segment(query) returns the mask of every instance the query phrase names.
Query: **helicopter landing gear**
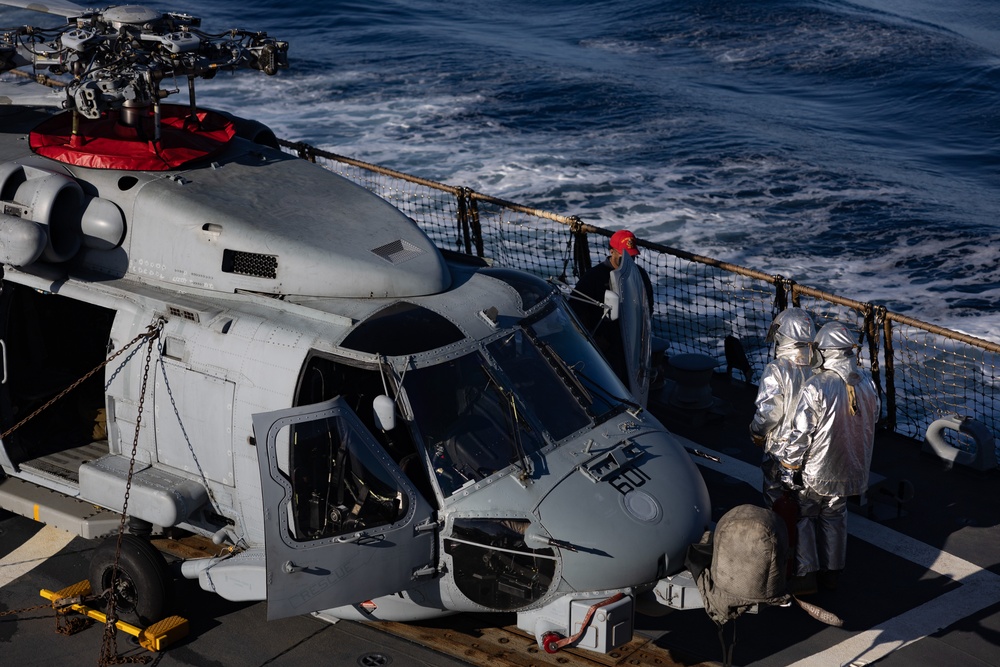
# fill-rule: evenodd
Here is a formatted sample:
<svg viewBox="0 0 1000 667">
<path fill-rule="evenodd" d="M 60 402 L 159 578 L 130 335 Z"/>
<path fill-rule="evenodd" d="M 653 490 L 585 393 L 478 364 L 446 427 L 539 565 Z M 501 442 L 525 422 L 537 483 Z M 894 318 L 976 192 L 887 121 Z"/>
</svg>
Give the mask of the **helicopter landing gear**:
<svg viewBox="0 0 1000 667">
<path fill-rule="evenodd" d="M 147 540 L 131 534 L 123 534 L 118 561 L 118 572 L 113 585 L 116 612 L 119 617 L 146 626 L 164 618 L 169 602 L 170 578 L 166 562 L 161 553 Z M 111 588 L 117 543 L 117 537 L 111 537 L 102 542 L 96 550 L 89 569 L 89 578 L 92 592 L 99 595 Z"/>
</svg>

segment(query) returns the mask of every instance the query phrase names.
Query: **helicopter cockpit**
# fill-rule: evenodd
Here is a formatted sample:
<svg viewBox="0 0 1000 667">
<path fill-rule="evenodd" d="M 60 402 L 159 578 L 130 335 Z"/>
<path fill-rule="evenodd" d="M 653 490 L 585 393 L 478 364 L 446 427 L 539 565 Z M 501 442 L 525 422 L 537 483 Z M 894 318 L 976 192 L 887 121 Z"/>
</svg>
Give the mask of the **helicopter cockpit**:
<svg viewBox="0 0 1000 667">
<path fill-rule="evenodd" d="M 424 306 L 401 300 L 385 307 L 358 324 L 340 344 L 347 349 L 384 354 L 381 368 L 352 366 L 318 353 L 307 363 L 295 404 L 304 406 L 342 395 L 357 417 L 432 504 L 436 501 L 428 479 L 434 477 L 443 503 L 460 490 L 512 467 L 522 483 L 544 468 L 539 453 L 578 432 L 615 416 L 630 406 L 627 389 L 593 345 L 555 286 L 536 278 L 501 270 L 487 269 L 488 274 L 513 284 L 527 313 L 521 318 L 480 313 L 495 332 L 479 338 L 468 337 L 454 322 Z M 405 422 L 388 428 L 377 425 L 371 407 L 376 396 L 388 393 Z M 423 448 L 425 465 L 418 465 L 418 442 Z M 330 489 L 312 490 L 325 497 Z M 405 337 L 398 334 L 402 330 L 414 333 Z"/>
<path fill-rule="evenodd" d="M 587 340 L 561 300 L 552 300 L 541 310 L 490 341 L 448 361 L 407 372 L 403 388 L 414 417 L 414 427 L 431 456 L 434 473 L 443 495 L 448 498 L 464 487 L 515 464 L 522 478 L 530 477 L 540 450 L 621 411 L 626 391 L 606 363 Z"/>
</svg>

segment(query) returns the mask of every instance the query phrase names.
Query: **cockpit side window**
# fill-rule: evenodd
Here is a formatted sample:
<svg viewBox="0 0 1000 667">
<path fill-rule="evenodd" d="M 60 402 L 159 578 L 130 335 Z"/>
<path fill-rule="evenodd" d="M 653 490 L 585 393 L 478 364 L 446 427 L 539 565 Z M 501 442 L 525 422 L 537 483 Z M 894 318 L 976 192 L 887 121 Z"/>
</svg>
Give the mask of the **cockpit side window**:
<svg viewBox="0 0 1000 667">
<path fill-rule="evenodd" d="M 346 337 L 341 344 L 347 348 L 363 352 L 382 354 L 388 356 L 399 356 L 413 354 L 439 348 L 463 340 L 465 336 L 462 331 L 446 318 L 426 308 L 405 302 L 398 302 L 382 309 L 358 324 Z"/>
<path fill-rule="evenodd" d="M 399 466 L 422 495 L 433 504 L 435 497 L 431 487 L 427 471 L 409 431 L 401 425 L 390 431 L 384 432 L 377 428 L 373 414 L 373 400 L 385 391 L 380 370 L 372 368 L 363 368 L 343 363 L 316 352 L 307 360 L 300 380 L 295 402 L 296 406 L 314 404 L 340 396 L 355 413 L 376 440 Z"/>
<path fill-rule="evenodd" d="M 291 482 L 292 498 L 288 511 L 288 528 L 291 538 L 297 541 L 324 539 L 341 534 L 391 524 L 405 517 L 408 510 L 408 496 L 359 436 L 341 417 L 329 417 L 322 419 L 284 426 L 278 435 L 280 470 Z M 287 456 L 283 451 L 287 442 Z"/>
</svg>

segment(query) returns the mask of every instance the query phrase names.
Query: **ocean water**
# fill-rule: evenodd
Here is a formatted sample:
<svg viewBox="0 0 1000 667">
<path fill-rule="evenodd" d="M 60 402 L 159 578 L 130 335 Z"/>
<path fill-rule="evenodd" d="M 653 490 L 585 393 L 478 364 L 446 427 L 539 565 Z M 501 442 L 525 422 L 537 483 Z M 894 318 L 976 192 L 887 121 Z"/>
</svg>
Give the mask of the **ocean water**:
<svg viewBox="0 0 1000 667">
<path fill-rule="evenodd" d="M 201 16 L 209 33 L 235 27 L 260 30 L 290 42 L 290 69 L 273 78 L 247 72 L 198 84 L 199 103 L 262 120 L 281 136 L 418 175 L 570 215 L 607 228 L 628 227 L 651 240 L 795 279 L 798 283 L 886 305 L 888 309 L 1000 343 L 1000 4 L 992 0 L 630 0 L 473 1 L 401 0 L 273 3 L 269 0 L 173 1 L 152 6 Z M 55 25 L 38 13 L 34 25 Z"/>
</svg>

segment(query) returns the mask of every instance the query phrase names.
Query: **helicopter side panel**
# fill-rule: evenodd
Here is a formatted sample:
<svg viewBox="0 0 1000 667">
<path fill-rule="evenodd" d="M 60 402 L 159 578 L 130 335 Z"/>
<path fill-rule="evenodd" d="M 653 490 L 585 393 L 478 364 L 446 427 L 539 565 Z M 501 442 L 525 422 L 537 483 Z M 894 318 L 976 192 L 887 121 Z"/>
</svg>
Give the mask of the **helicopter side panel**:
<svg viewBox="0 0 1000 667">
<path fill-rule="evenodd" d="M 446 264 L 435 246 L 406 215 L 369 191 L 314 164 L 257 146 L 255 151 L 236 155 L 206 167 L 145 184 L 136 198 L 127 247 L 130 271 L 140 277 L 171 285 L 226 292 L 245 290 L 261 293 L 337 297 L 391 297 L 438 293 L 448 288 L 451 281 Z"/>
<path fill-rule="evenodd" d="M 262 500 L 258 459 L 262 454 L 253 433 L 253 414 L 263 410 L 274 410 L 291 406 L 297 381 L 305 359 L 318 334 L 314 331 L 291 328 L 269 319 L 254 322 L 254 318 L 242 318 L 232 328 L 229 335 L 245 336 L 246 353 L 233 361 L 237 366 L 240 379 L 235 400 L 232 444 L 237 484 L 240 490 L 235 500 L 244 524 L 247 543 L 259 545 L 264 544 Z"/>
<path fill-rule="evenodd" d="M 129 281 L 85 285 L 74 281 L 62 288 L 77 298 L 114 304 L 118 311 L 111 333 L 111 350 L 116 351 L 163 317 L 162 331 L 152 350 L 145 399 L 142 395 L 144 349 L 134 355 L 128 363 L 117 362 L 109 366 L 107 396 L 109 454 L 127 461 L 136 442 L 136 470 L 150 469 L 151 480 L 174 476 L 179 483 L 190 481 L 209 491 L 212 502 L 202 506 L 214 516 L 177 512 L 178 521 L 204 534 L 218 531 L 221 516 L 232 533 L 249 543 L 262 544 L 260 480 L 251 426 L 253 412 L 289 407 L 305 357 L 321 329 L 330 325 L 268 308 L 239 297 L 218 301 L 175 295 Z M 101 480 L 112 482 L 117 466 L 83 476 L 90 495 L 100 495 Z M 170 516 L 151 508 L 150 519 Z M 142 507 L 133 506 L 142 519 Z"/>
<path fill-rule="evenodd" d="M 218 506 L 215 511 L 233 522 L 232 531 L 248 544 L 263 544 L 260 481 L 251 414 L 260 411 L 290 407 L 305 357 L 322 329 L 323 323 L 246 303 L 238 298 L 201 323 L 174 317 L 168 321 L 162 334 L 165 360 L 158 375 L 156 390 L 157 422 L 157 462 L 207 478 Z M 183 418 L 176 417 L 175 404 Z"/>
<path fill-rule="evenodd" d="M 235 486 L 232 442 L 235 383 L 215 376 L 188 369 L 182 364 L 172 363 L 176 339 L 168 337 L 154 387 L 156 459 L 161 464 L 202 476 L 206 479 L 230 487 Z"/>
</svg>

